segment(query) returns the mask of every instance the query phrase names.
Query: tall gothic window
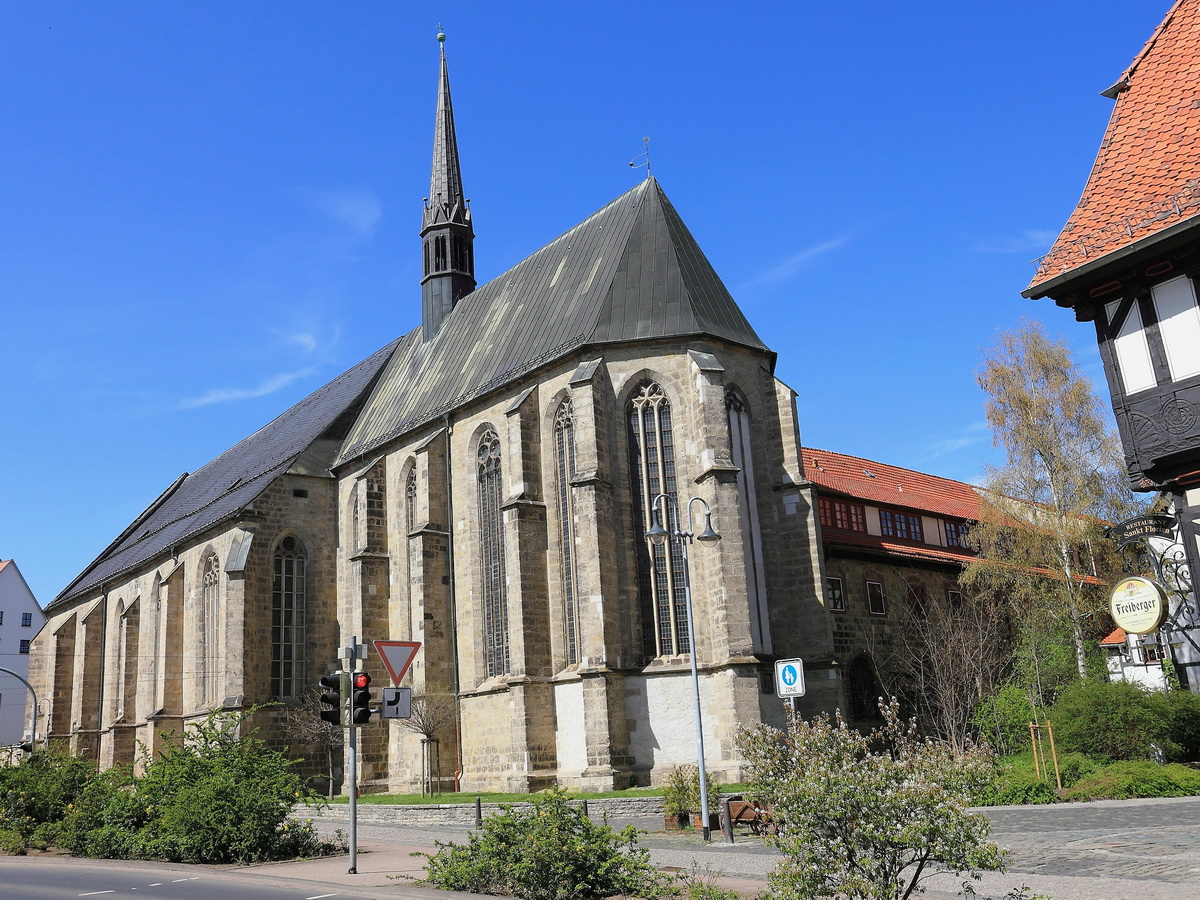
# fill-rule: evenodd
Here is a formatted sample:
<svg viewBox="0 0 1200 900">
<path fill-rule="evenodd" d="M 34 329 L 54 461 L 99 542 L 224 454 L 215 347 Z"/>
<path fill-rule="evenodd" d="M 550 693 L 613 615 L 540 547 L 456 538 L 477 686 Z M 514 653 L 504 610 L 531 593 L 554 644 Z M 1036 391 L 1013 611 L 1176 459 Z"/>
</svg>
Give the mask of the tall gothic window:
<svg viewBox="0 0 1200 900">
<path fill-rule="evenodd" d="M 201 676 L 203 700 L 208 703 L 215 702 L 217 698 L 220 663 L 222 653 L 221 646 L 221 614 L 219 594 L 220 582 L 220 566 L 216 553 L 210 553 L 204 561 L 202 573 L 202 596 L 203 642 L 201 650 Z"/>
<path fill-rule="evenodd" d="M 732 463 L 740 469 L 737 476 L 737 492 L 742 530 L 743 550 L 745 558 L 746 585 L 751 613 L 752 640 L 756 651 L 770 653 L 772 648 L 766 598 L 766 585 L 763 558 L 761 528 L 759 520 L 751 437 L 751 422 L 747 400 L 737 389 L 731 387 L 725 392 L 729 424 Z"/>
<path fill-rule="evenodd" d="M 574 539 L 574 501 L 571 480 L 575 472 L 575 438 L 572 401 L 568 398 L 560 405 L 554 425 L 555 462 L 562 586 L 564 633 L 568 665 L 578 663 L 580 658 L 579 616 Z"/>
<path fill-rule="evenodd" d="M 405 487 L 405 520 L 406 534 L 410 534 L 413 530 L 415 525 L 415 512 L 417 497 L 417 484 L 416 467 L 412 466 L 407 476 Z"/>
<path fill-rule="evenodd" d="M 509 670 L 509 639 L 506 580 L 501 505 L 502 496 L 501 449 L 499 437 L 489 430 L 483 437 L 478 448 L 478 492 L 480 581 L 483 610 L 483 630 L 486 676 L 490 677 L 505 673 Z"/>
<path fill-rule="evenodd" d="M 687 629 L 682 549 L 678 541 L 669 541 L 663 546 L 649 544 L 644 535 L 655 515 L 654 500 L 660 493 L 666 495 L 666 502 L 658 507 L 669 520 L 662 523 L 669 529 L 677 518 L 676 477 L 670 403 L 660 385 L 646 380 L 635 391 L 627 407 L 629 442 L 635 524 L 635 548 L 637 557 L 645 655 L 651 657 L 690 652 Z"/>
<path fill-rule="evenodd" d="M 303 674 L 302 669 L 306 600 L 306 558 L 302 545 L 294 536 L 287 536 L 280 543 L 274 557 L 274 575 L 272 597 L 272 618 L 271 639 L 272 643 L 271 692 L 273 696 L 282 698 L 299 696 Z"/>
</svg>

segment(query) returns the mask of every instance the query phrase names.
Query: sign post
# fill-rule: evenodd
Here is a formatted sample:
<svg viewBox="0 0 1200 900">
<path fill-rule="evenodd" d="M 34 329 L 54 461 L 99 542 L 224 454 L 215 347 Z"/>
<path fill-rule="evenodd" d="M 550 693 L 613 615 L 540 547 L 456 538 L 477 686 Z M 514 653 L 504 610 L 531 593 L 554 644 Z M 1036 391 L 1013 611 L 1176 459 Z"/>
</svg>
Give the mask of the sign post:
<svg viewBox="0 0 1200 900">
<path fill-rule="evenodd" d="M 803 662 L 801 658 L 794 658 L 775 661 L 775 684 L 777 696 L 788 701 L 793 712 L 796 711 L 796 698 L 804 696 L 806 689 L 805 684 Z"/>
</svg>

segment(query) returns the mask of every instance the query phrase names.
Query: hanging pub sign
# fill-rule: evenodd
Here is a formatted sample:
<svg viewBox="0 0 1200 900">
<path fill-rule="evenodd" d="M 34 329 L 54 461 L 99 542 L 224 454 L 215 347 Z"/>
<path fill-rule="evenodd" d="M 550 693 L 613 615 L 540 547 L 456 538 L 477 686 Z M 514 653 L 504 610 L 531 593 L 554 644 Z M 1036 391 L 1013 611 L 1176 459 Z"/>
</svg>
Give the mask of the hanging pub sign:
<svg viewBox="0 0 1200 900">
<path fill-rule="evenodd" d="M 1151 633 L 1160 627 L 1167 613 L 1168 604 L 1165 592 L 1157 583 L 1142 577 L 1126 577 L 1114 586 L 1110 601 L 1110 609 L 1114 623 L 1128 634 L 1141 635 Z"/>
<path fill-rule="evenodd" d="M 1133 539 L 1151 537 L 1161 537 L 1170 538 L 1174 536 L 1177 522 L 1173 516 L 1165 515 L 1144 515 L 1128 519 L 1112 526 L 1107 529 L 1109 535 L 1118 545 L 1122 545 Z"/>
</svg>

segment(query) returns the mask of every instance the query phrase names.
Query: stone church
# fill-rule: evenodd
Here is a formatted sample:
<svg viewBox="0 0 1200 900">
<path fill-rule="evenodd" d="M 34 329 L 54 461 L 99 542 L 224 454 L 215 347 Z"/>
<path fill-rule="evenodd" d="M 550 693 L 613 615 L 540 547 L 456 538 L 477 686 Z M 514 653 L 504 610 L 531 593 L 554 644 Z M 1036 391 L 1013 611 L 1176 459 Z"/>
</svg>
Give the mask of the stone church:
<svg viewBox="0 0 1200 900">
<path fill-rule="evenodd" d="M 457 712 L 437 737 L 442 766 L 461 790 L 535 791 L 549 784 L 600 790 L 660 781 L 677 765 L 696 761 L 690 654 L 697 654 L 708 767 L 718 778 L 736 780 L 742 766 L 733 740 L 739 725 L 784 718 L 770 674 L 776 658 L 804 657 L 808 670 L 807 712 L 843 705 L 826 613 L 811 487 L 804 478 L 793 391 L 773 376 L 776 358 L 742 313 L 656 180 L 648 178 L 483 286 L 474 281 L 473 216 L 465 199 L 443 46 L 430 191 L 421 217 L 421 325 L 362 361 L 202 468 L 175 481 L 46 608 L 48 623 L 34 642 L 30 678 L 50 705 L 37 734 L 112 766 L 212 712 L 268 705 L 255 715 L 263 736 L 310 760 L 320 756 L 283 732 L 283 710 L 302 704 L 351 637 L 423 642 L 406 682 L 416 692 L 453 694 Z M 360 776 L 365 790 L 420 790 L 422 735 L 378 717 L 360 731 Z M 720 542 L 683 547 L 677 540 L 659 548 L 644 538 L 660 494 L 670 524 L 709 503 Z M 690 574 L 696 648 L 689 644 L 684 592 Z M 372 652 L 364 665 L 381 686 L 385 670 Z"/>
</svg>

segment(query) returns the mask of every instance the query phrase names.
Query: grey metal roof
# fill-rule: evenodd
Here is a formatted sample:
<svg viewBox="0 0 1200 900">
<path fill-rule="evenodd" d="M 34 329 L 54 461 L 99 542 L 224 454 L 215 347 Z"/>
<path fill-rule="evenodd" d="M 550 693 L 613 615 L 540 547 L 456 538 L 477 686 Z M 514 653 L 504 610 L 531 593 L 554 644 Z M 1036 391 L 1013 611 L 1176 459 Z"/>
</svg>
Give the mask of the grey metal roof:
<svg viewBox="0 0 1200 900">
<path fill-rule="evenodd" d="M 583 346 L 701 335 L 767 351 L 656 181 L 649 178 L 504 273 L 461 299 L 428 342 L 404 338 L 345 442 L 337 463 L 354 460 L 396 437 Z"/>
<path fill-rule="evenodd" d="M 327 475 L 332 459 L 354 416 L 382 368 L 402 341 L 395 341 L 288 409 L 283 414 L 194 473 L 182 476 L 157 499 L 56 598 L 47 610 L 100 587 L 104 582 L 143 565 L 212 526 L 235 515 L 257 497 L 278 476 L 299 463 L 306 474 Z"/>
<path fill-rule="evenodd" d="M 469 225 L 471 216 L 466 204 L 462 181 L 444 43 L 441 50 L 441 63 L 435 124 L 435 133 L 429 198 L 423 215 L 423 228 L 443 222 L 455 222 Z"/>
</svg>

